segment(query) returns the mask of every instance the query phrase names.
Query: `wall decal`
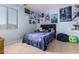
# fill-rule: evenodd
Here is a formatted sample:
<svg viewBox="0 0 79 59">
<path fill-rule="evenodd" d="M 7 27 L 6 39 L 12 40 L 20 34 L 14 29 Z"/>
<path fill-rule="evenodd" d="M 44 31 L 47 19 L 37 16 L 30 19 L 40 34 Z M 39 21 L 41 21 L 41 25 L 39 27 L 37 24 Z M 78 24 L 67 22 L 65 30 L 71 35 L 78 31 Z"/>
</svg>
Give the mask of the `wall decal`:
<svg viewBox="0 0 79 59">
<path fill-rule="evenodd" d="M 58 14 L 56 13 L 57 14 L 52 14 L 51 17 L 51 23 L 57 23 L 58 18 Z"/>
<path fill-rule="evenodd" d="M 36 22 L 34 21 L 31 23 L 36 24 Z"/>
<path fill-rule="evenodd" d="M 41 18 L 44 18 L 44 13 L 40 13 L 37 15 Z"/>
<path fill-rule="evenodd" d="M 35 19 L 35 14 L 32 10 L 30 13 L 30 19 Z"/>
<path fill-rule="evenodd" d="M 40 23 L 40 19 L 38 19 L 38 23 Z"/>
<path fill-rule="evenodd" d="M 29 20 L 29 24 L 31 24 L 32 20 Z"/>
<path fill-rule="evenodd" d="M 31 11 L 29 17 L 30 15 L 29 20 L 30 18 L 29 23 L 30 24 L 36 24 L 37 16 L 35 12 Z"/>
<path fill-rule="evenodd" d="M 44 17 L 44 13 L 41 13 L 41 17 L 43 18 Z"/>
<path fill-rule="evenodd" d="M 62 8 L 60 10 L 60 21 L 63 22 L 72 21 L 72 6 L 68 6 L 70 7 Z"/>
<path fill-rule="evenodd" d="M 50 15 L 48 14 L 46 14 L 45 19 L 45 21 L 50 21 Z"/>
</svg>

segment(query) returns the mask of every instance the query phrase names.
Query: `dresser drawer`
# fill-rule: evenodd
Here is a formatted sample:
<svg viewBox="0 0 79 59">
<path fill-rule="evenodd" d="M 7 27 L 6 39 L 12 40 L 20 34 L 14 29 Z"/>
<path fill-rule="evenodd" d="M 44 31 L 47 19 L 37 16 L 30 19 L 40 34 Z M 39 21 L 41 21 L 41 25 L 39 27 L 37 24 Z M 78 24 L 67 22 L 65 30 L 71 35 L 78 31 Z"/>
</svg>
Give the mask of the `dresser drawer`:
<svg viewBox="0 0 79 59">
<path fill-rule="evenodd" d="M 4 52 L 4 40 L 1 36 L 0 38 L 0 54 L 3 54 Z"/>
<path fill-rule="evenodd" d="M 4 46 L 4 40 L 3 40 L 1 41 L 0 42 L 0 46 Z"/>
<path fill-rule="evenodd" d="M 4 44 L 4 43 L 0 42 L 0 47 L 5 45 Z"/>
<path fill-rule="evenodd" d="M 0 54 L 4 54 L 4 51 L 0 51 Z"/>
<path fill-rule="evenodd" d="M 4 50 L 4 46 L 2 46 L 1 48 L 0 46 L 0 51 L 3 51 Z"/>
</svg>

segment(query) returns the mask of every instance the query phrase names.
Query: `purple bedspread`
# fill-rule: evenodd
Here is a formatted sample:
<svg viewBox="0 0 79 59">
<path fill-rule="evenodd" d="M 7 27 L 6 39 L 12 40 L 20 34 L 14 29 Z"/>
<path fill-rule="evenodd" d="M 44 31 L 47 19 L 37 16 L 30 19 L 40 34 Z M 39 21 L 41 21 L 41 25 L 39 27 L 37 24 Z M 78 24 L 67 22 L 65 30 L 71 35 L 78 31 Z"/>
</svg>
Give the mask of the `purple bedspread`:
<svg viewBox="0 0 79 59">
<path fill-rule="evenodd" d="M 55 33 L 51 32 L 35 32 L 33 33 L 25 34 L 23 38 L 23 42 L 31 45 L 41 49 L 44 50 L 46 50 L 49 42 L 51 41 L 51 38 L 55 38 Z"/>
<path fill-rule="evenodd" d="M 52 32 L 38 32 L 40 33 L 37 32 L 35 33 L 31 33 L 27 35 L 28 39 L 36 41 L 41 41 L 43 37 L 48 35 Z"/>
</svg>

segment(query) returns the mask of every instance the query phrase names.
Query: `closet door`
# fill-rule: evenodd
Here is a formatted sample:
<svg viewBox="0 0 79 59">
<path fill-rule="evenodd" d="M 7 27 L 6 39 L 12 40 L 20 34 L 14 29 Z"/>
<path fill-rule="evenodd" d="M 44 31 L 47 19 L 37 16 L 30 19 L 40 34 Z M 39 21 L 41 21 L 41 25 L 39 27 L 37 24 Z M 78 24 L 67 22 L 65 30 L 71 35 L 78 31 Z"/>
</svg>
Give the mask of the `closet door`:
<svg viewBox="0 0 79 59">
<path fill-rule="evenodd" d="M 0 29 L 6 29 L 7 27 L 7 8 L 3 6 L 0 6 Z"/>
<path fill-rule="evenodd" d="M 10 8 L 8 8 L 8 29 L 16 29 L 18 27 L 18 23 L 16 22 L 18 22 L 18 18 L 16 17 L 18 17 L 17 12 L 17 10 Z"/>
</svg>

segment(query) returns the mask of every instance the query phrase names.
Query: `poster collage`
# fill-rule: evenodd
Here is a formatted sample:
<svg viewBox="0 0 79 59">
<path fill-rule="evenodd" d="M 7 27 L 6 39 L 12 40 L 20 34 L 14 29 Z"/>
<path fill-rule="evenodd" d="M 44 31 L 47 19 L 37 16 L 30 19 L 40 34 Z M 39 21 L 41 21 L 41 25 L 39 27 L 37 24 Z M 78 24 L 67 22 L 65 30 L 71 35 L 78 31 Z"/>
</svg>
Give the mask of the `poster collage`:
<svg viewBox="0 0 79 59">
<path fill-rule="evenodd" d="M 34 24 L 39 23 L 43 21 L 45 22 L 50 21 L 52 22 L 50 23 L 57 23 L 58 21 L 58 13 L 54 13 L 50 15 L 49 13 L 43 13 L 37 14 L 34 12 L 30 12 L 30 17 L 29 24 Z M 59 11 L 60 22 L 65 22 L 72 21 L 72 6 L 67 6 L 69 7 L 61 8 Z M 34 19 L 34 20 L 33 21 L 33 19 Z"/>
<path fill-rule="evenodd" d="M 46 13 L 37 14 L 34 13 L 30 14 L 30 16 L 29 24 L 30 24 L 34 23 L 33 24 L 44 22 L 51 21 L 51 23 L 57 23 L 58 18 L 58 14 L 56 13 L 57 14 L 52 14 L 50 15 L 49 13 L 45 14 Z M 34 19 L 36 20 L 32 22 L 33 19 Z"/>
</svg>

